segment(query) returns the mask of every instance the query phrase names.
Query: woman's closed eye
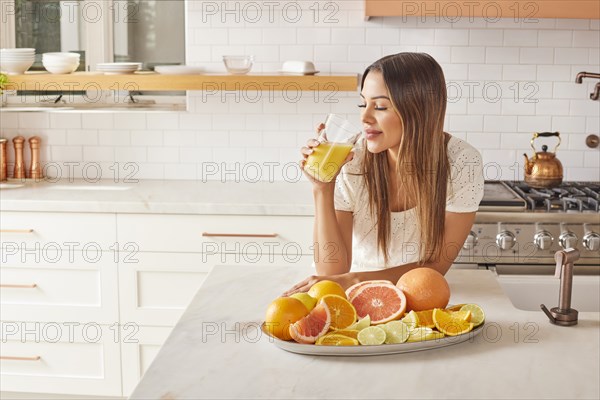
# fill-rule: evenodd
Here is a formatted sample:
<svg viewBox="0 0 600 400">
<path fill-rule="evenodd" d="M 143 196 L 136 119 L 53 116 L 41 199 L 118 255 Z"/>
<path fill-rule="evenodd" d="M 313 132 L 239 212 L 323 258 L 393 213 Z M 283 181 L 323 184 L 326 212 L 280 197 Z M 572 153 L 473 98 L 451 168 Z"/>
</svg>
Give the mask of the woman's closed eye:
<svg viewBox="0 0 600 400">
<path fill-rule="evenodd" d="M 374 109 L 375 110 L 381 111 L 389 109 L 387 107 L 379 106 L 375 106 Z M 365 108 L 368 106 L 365 104 L 359 104 L 358 107 L 361 108 Z"/>
</svg>

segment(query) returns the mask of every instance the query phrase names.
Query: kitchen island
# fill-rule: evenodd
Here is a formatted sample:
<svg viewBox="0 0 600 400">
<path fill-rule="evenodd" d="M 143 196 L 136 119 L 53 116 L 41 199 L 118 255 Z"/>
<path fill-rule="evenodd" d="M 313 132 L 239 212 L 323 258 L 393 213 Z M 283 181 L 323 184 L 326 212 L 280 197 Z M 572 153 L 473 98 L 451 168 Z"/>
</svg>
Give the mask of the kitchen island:
<svg viewBox="0 0 600 400">
<path fill-rule="evenodd" d="M 293 354 L 280 349 L 258 329 L 269 301 L 312 272 L 309 268 L 238 266 L 216 266 L 211 272 L 176 326 L 132 395 L 131 399 L 308 399 L 474 398 L 598 399 L 600 395 L 600 313 L 579 312 L 579 325 L 572 327 L 559 327 L 550 324 L 542 312 L 529 312 L 516 309 L 503 292 L 493 272 L 485 270 L 450 270 L 446 276 L 451 288 L 453 304 L 473 302 L 482 306 L 486 313 L 486 323 L 481 334 L 464 343 L 427 351 L 370 357 L 322 357 Z"/>
</svg>

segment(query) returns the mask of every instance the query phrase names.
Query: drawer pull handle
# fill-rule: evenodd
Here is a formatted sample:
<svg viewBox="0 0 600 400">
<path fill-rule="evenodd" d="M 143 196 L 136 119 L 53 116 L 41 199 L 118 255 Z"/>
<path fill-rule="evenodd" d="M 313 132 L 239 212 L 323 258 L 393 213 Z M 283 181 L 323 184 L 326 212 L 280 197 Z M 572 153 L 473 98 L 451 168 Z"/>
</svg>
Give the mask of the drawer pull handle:
<svg viewBox="0 0 600 400">
<path fill-rule="evenodd" d="M 0 229 L 0 233 L 25 233 L 27 234 L 32 233 L 35 231 L 32 229 L 2 229 L 1 231 Z"/>
<path fill-rule="evenodd" d="M 202 235 L 204 237 L 251 237 L 272 238 L 280 236 L 276 233 L 268 234 L 254 234 L 232 233 L 213 233 L 203 232 Z"/>
<path fill-rule="evenodd" d="M 17 288 L 32 289 L 37 287 L 37 284 L 33 283 L 34 284 L 0 284 L 0 288 Z"/>
<path fill-rule="evenodd" d="M 41 356 L 26 357 L 10 356 L 0 356 L 0 360 L 6 360 L 25 361 L 39 361 L 41 358 Z"/>
</svg>

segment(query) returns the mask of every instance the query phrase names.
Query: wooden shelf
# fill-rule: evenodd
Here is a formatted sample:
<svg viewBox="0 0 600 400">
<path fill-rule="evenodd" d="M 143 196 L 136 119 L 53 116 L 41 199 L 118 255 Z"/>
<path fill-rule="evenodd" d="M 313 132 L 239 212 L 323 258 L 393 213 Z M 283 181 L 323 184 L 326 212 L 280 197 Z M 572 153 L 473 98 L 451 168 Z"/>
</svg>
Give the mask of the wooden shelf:
<svg viewBox="0 0 600 400">
<path fill-rule="evenodd" d="M 405 1 L 399 0 L 365 0 L 365 18 L 388 16 L 438 16 L 450 19 L 476 17 L 482 17 L 492 20 L 499 18 L 505 18 L 523 20 L 530 20 L 538 18 L 565 18 L 600 19 L 600 0 L 500 0 L 473 2 L 466 1 L 440 0 Z"/>
<path fill-rule="evenodd" d="M 336 75 L 291 75 L 270 73 L 247 75 L 216 74 L 204 75 L 166 75 L 150 72 L 141 72 L 125 75 L 107 75 L 91 72 L 78 72 L 71 74 L 52 74 L 45 72 L 28 72 L 23 75 L 9 75 L 5 90 L 23 90 L 40 91 L 57 90 L 70 91 L 93 90 L 167 91 L 194 90 L 216 91 L 220 90 L 271 91 L 286 90 L 295 91 L 357 91 L 358 79 L 358 74 Z"/>
</svg>

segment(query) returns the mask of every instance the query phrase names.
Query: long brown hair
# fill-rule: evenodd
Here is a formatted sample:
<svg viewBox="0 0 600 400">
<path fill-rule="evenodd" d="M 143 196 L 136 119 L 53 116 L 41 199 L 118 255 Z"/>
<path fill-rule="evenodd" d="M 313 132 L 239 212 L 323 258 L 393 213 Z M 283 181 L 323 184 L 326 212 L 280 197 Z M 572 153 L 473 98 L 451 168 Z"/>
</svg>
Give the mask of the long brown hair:
<svg viewBox="0 0 600 400">
<path fill-rule="evenodd" d="M 379 251 L 383 253 L 386 266 L 389 259 L 388 244 L 390 240 L 391 225 L 390 194 L 388 188 L 389 177 L 401 176 L 397 192 L 405 205 L 414 204 L 420 230 L 419 263 L 439 261 L 442 250 L 444 230 L 446 198 L 449 175 L 449 164 L 446 147 L 448 135 L 444 133 L 443 128 L 447 97 L 445 79 L 440 65 L 430 56 L 424 53 L 400 53 L 382 58 L 368 67 L 362 77 L 361 90 L 368 72 L 377 71 L 381 73 L 395 109 L 400 118 L 402 129 L 395 174 L 389 170 L 387 151 L 375 154 L 366 151 L 362 169 L 368 193 L 370 210 L 377 223 L 377 239 Z"/>
</svg>

